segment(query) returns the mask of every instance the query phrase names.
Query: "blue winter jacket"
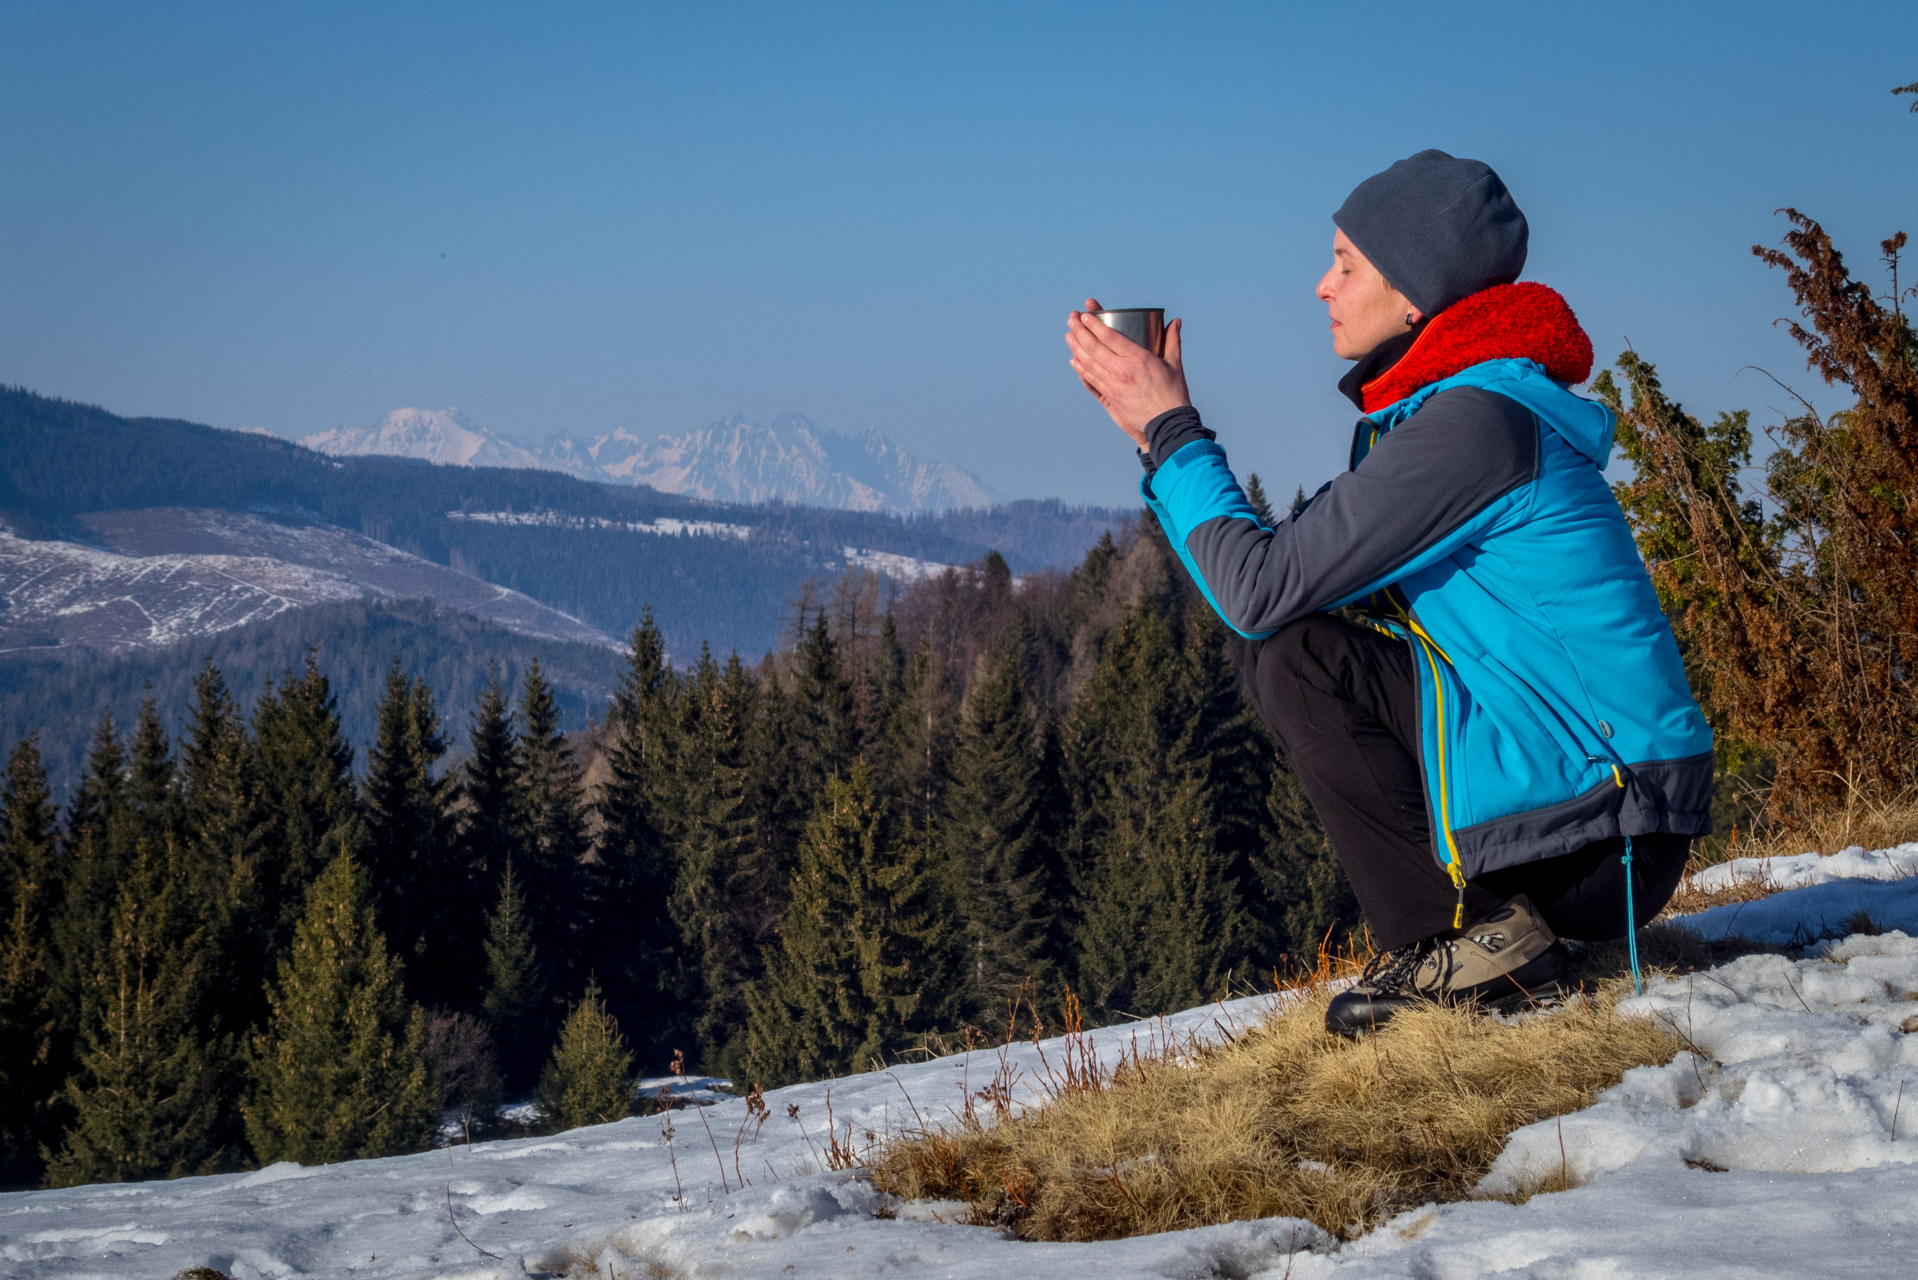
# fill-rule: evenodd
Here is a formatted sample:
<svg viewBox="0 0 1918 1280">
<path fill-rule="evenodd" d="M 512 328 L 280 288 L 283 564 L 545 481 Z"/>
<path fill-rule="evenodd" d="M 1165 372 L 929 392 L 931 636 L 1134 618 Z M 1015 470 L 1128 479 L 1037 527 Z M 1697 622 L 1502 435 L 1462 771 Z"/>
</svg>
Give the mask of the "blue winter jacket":
<svg viewBox="0 0 1918 1280">
<path fill-rule="evenodd" d="M 1423 767 L 1436 854 L 1456 883 L 1491 870 L 1570 852 L 1600 838 L 1653 832 L 1708 833 L 1712 774 L 1712 734 L 1687 686 L 1682 661 L 1621 511 L 1602 474 L 1612 447 L 1614 420 L 1608 408 L 1574 394 L 1533 358 L 1494 358 L 1472 364 L 1369 413 L 1358 423 L 1350 469 L 1273 528 L 1261 524 L 1217 446 L 1190 408 L 1164 415 L 1150 427 L 1155 467 L 1141 484 L 1144 498 L 1209 604 L 1239 634 L 1259 640 L 1308 613 L 1351 605 L 1412 647 L 1418 678 Z"/>
</svg>

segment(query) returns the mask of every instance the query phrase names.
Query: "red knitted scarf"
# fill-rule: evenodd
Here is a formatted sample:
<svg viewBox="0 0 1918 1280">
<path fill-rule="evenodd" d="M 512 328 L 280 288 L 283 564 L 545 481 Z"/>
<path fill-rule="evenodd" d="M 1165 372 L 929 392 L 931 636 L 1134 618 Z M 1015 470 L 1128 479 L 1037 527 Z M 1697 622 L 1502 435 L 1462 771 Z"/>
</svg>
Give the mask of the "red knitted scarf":
<svg viewBox="0 0 1918 1280">
<path fill-rule="evenodd" d="M 1477 363 L 1500 358 L 1528 358 L 1541 364 L 1552 378 L 1563 383 L 1580 383 L 1590 375 L 1594 356 L 1592 343 L 1563 298 L 1554 290 L 1536 282 L 1497 285 L 1466 297 L 1433 317 L 1408 351 L 1391 368 L 1362 388 L 1364 411 L 1370 414 Z"/>
</svg>

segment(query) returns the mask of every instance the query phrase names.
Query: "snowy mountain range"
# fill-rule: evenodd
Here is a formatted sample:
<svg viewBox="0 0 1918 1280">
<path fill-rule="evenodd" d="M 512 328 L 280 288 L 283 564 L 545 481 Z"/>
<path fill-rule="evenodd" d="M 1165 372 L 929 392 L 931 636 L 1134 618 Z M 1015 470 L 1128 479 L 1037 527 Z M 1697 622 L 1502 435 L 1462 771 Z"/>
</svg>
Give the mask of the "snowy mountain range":
<svg viewBox="0 0 1918 1280">
<path fill-rule="evenodd" d="M 825 430 L 797 412 L 786 412 L 762 426 L 740 415 L 690 431 L 646 438 L 622 429 L 587 440 L 562 432 L 540 446 L 485 429 L 460 411 L 401 408 L 368 427 L 315 433 L 299 443 L 333 456 L 393 455 L 452 465 L 548 469 L 599 482 L 646 485 L 663 492 L 732 503 L 783 502 L 850 510 L 906 514 L 992 506 L 1002 500 L 982 479 L 951 463 L 918 459 L 877 431 L 853 438 Z"/>
</svg>

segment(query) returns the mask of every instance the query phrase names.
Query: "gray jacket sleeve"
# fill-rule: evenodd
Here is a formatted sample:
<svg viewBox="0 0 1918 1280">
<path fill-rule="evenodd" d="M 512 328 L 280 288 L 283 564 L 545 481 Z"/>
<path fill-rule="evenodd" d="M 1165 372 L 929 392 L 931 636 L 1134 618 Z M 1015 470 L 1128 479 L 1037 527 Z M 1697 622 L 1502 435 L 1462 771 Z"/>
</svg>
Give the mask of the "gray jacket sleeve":
<svg viewBox="0 0 1918 1280">
<path fill-rule="evenodd" d="M 1239 510 L 1213 515 L 1189 507 L 1176 522 L 1185 532 L 1181 554 L 1227 625 L 1248 636 L 1266 635 L 1294 619 L 1373 591 L 1454 550 L 1485 527 L 1495 503 L 1537 479 L 1540 462 L 1540 428 L 1532 412 L 1506 396 L 1462 386 L 1438 393 L 1373 446 L 1358 465 L 1320 490 L 1308 505 L 1268 530 Z M 1147 485 L 1169 491 L 1182 461 L 1181 446 L 1200 439 L 1196 412 L 1188 409 L 1163 416 L 1150 425 L 1148 464 L 1157 464 Z M 1216 445 L 1205 444 L 1190 455 L 1196 460 Z"/>
</svg>

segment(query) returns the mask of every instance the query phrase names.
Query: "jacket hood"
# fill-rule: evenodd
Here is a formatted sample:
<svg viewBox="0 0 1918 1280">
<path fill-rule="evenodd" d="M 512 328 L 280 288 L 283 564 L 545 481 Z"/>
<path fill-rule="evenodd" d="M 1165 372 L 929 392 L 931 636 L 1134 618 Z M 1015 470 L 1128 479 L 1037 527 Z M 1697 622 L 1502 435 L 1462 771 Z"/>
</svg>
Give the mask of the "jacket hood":
<svg viewBox="0 0 1918 1280">
<path fill-rule="evenodd" d="M 1495 286 L 1463 300 L 1426 323 L 1403 356 L 1361 388 L 1362 404 L 1370 418 L 1405 404 L 1405 412 L 1454 382 L 1480 386 L 1523 403 L 1564 440 L 1601 470 L 1608 463 L 1614 442 L 1615 418 L 1607 407 L 1571 392 L 1567 385 L 1589 378 L 1593 361 L 1592 344 L 1561 295 L 1544 285 L 1524 283 Z"/>
</svg>

